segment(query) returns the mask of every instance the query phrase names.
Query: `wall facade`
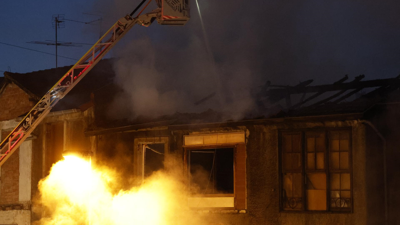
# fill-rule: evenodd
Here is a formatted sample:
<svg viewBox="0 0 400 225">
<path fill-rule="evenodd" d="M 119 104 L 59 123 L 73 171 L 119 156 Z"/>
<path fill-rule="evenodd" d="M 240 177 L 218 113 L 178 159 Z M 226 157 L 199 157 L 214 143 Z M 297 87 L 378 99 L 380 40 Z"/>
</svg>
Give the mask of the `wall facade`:
<svg viewBox="0 0 400 225">
<path fill-rule="evenodd" d="M 85 137 L 84 132 L 87 128 L 88 124 L 88 118 L 92 115 L 88 112 L 82 112 L 78 110 L 70 110 L 66 111 L 50 113 L 44 120 L 22 144 L 4 164 L 1 168 L 0 185 L 0 224 L 15 224 L 22 225 L 29 224 L 40 219 L 41 215 L 40 205 L 34 203 L 34 199 L 39 199 L 38 182 L 48 175 L 53 164 L 62 159 L 62 151 L 69 149 L 79 150 L 91 148 L 90 139 Z M 16 119 L 1 121 L 0 126 L 1 133 L 3 138 L 18 124 L 21 118 Z"/>
<path fill-rule="evenodd" d="M 16 225 L 14 224 L 21 225 L 30 225 L 31 223 L 31 211 L 29 210 L 14 210 L 12 211 L 0 211 L 0 224 L 9 224 Z"/>
<path fill-rule="evenodd" d="M 14 153 L 1 167 L 0 188 L 0 224 L 30 224 L 31 218 L 31 201 L 32 197 L 31 188 L 31 180 L 32 176 L 31 172 L 32 164 L 32 144 L 34 135 L 23 142 L 20 147 Z M 1 138 L 4 138 L 20 121 L 17 119 L 0 122 Z"/>
<path fill-rule="evenodd" d="M 185 137 L 192 135 L 196 136 L 237 132 L 243 132 L 245 136 L 245 184 L 246 202 L 245 206 L 241 211 L 234 208 L 222 210 L 217 208 L 193 209 L 206 213 L 210 212 L 209 217 L 221 220 L 222 224 L 307 224 L 311 225 L 324 224 L 367 224 L 370 219 L 368 213 L 370 205 L 366 186 L 368 179 L 366 172 L 366 135 L 365 126 L 356 121 L 286 122 L 282 121 L 277 123 L 269 122 L 236 126 L 213 125 L 164 127 L 123 132 L 97 135 L 97 151 L 98 161 L 109 166 L 118 161 L 118 167 L 131 168 L 132 172 L 141 171 L 135 167 L 143 167 L 140 155 L 135 153 L 135 145 L 132 140 L 142 140 L 146 139 L 169 138 L 169 154 L 174 155 L 182 162 L 182 168 L 187 169 L 187 146 L 185 142 Z M 286 211 L 282 209 L 281 189 L 280 161 L 280 132 L 282 131 L 303 130 L 314 130 L 347 129 L 351 134 L 351 162 L 352 206 L 350 211 L 342 212 L 320 211 L 316 212 L 310 211 Z M 124 157 L 128 160 L 121 164 L 119 160 L 106 160 L 115 157 Z M 124 174 L 129 177 L 129 172 Z M 118 156 L 114 155 L 118 152 Z"/>
<path fill-rule="evenodd" d="M 30 100 L 30 96 L 15 84 L 13 83 L 9 83 L 2 92 L 0 96 L 0 121 L 9 120 L 17 117 L 23 114 L 28 112 L 34 106 L 34 102 Z"/>
</svg>

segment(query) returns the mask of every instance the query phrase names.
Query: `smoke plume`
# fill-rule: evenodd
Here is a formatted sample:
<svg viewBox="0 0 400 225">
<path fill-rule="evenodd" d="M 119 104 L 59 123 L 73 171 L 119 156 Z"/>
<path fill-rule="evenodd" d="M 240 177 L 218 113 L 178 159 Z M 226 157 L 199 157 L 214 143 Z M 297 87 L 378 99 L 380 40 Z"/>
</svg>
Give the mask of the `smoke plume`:
<svg viewBox="0 0 400 225">
<path fill-rule="evenodd" d="M 375 1 L 298 1 L 289 3 L 280 1 L 221 1 L 199 0 L 207 36 L 203 35 L 201 23 L 195 3 L 191 1 L 191 19 L 184 27 L 161 26 L 154 24 L 148 28 L 134 27 L 130 34 L 118 45 L 114 52 L 114 56 L 119 58 L 115 65 L 117 77 L 116 82 L 124 90 L 114 101 L 113 106 L 125 114 L 112 114 L 113 118 L 143 115 L 156 116 L 177 112 L 200 112 L 210 108 L 229 114 L 233 118 L 237 119 L 254 109 L 254 101 L 251 92 L 270 80 L 273 84 L 294 85 L 305 80 L 314 79 L 316 84 L 335 82 L 346 74 L 352 77 L 365 73 L 368 78 L 394 77 L 400 70 L 400 61 L 398 37 L 400 32 L 395 25 L 398 20 L 399 4 L 394 1 L 379 2 Z M 100 1 L 95 8 L 109 12 L 109 25 L 129 11 L 124 10 L 134 5 L 133 1 L 117 0 L 112 8 L 108 1 Z M 213 97 L 199 104 L 194 104 L 214 93 Z M 207 53 L 206 39 L 208 39 L 211 54 Z M 156 8 L 155 4 L 150 4 L 149 8 Z"/>
</svg>

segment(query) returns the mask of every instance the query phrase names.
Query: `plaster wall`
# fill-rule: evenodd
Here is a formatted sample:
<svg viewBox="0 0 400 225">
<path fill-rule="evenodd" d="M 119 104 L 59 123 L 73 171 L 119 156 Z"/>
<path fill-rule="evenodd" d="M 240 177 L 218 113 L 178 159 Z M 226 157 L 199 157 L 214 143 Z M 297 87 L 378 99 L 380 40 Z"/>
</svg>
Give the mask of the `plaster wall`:
<svg viewBox="0 0 400 225">
<path fill-rule="evenodd" d="M 31 201 L 31 178 L 32 170 L 31 172 L 32 166 L 32 139 L 21 144 L 19 152 L 19 185 L 19 201 L 22 202 L 27 202 Z"/>
</svg>

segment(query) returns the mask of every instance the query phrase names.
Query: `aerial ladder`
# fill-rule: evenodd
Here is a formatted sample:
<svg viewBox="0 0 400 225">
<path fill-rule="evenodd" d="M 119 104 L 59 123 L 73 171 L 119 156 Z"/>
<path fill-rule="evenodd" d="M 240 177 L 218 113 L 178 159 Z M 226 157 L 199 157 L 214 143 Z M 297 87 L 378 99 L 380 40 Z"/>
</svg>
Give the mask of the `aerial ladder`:
<svg viewBox="0 0 400 225">
<path fill-rule="evenodd" d="M 115 45 L 134 25 L 138 24 L 147 27 L 151 25 L 155 20 L 162 25 L 183 25 L 190 19 L 189 0 L 156 0 L 158 8 L 148 13 L 142 14 L 143 10 L 148 6 L 151 0 L 142 0 L 138 6 L 133 10 L 131 14 L 121 18 L 84 54 L 82 58 L 65 73 L 61 78 L 37 103 L 26 115 L 21 121 L 0 144 L 0 166 L 2 166 L 6 161 L 18 148 L 40 123 L 57 103 L 75 87 L 85 76 Z M 134 17 L 134 15 L 146 1 L 148 1 L 141 11 Z"/>
</svg>

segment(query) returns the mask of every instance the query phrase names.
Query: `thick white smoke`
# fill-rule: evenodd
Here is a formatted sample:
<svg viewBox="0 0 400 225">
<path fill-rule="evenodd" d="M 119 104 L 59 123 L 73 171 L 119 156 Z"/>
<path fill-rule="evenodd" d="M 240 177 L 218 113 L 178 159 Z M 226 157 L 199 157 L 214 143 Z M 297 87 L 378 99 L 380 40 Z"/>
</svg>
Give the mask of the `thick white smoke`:
<svg viewBox="0 0 400 225">
<path fill-rule="evenodd" d="M 228 113 L 233 118 L 240 118 L 252 109 L 253 103 L 250 93 L 254 89 L 264 84 L 269 79 L 273 84 L 294 85 L 311 78 L 316 81 L 312 84 L 334 82 L 347 74 L 351 77 L 361 74 L 374 78 L 392 77 L 400 71 L 398 50 L 400 46 L 396 40 L 399 32 L 394 26 L 400 5 L 390 1 L 380 2 L 368 0 L 361 3 L 357 1 L 338 1 L 332 2 L 312 0 L 287 3 L 280 1 L 233 1 L 223 0 L 219 1 L 203 0 L 198 1 L 203 14 L 204 25 L 207 32 L 214 64 L 207 53 L 203 34 L 195 3 L 191 0 L 191 19 L 184 27 L 161 26 L 154 24 L 147 29 L 134 27 L 132 33 L 120 43 L 114 53 L 118 56 L 136 54 L 133 46 L 137 47 L 144 37 L 148 38 L 150 49 L 143 51 L 147 58 L 155 59 L 151 71 L 157 71 L 158 83 L 145 93 L 152 93 L 154 101 L 163 111 L 151 112 L 154 105 L 142 108 L 138 103 L 137 98 L 143 98 L 143 94 L 133 93 L 124 84 L 125 96 L 136 100 L 128 102 L 116 98 L 114 106 L 121 106 L 130 115 L 136 116 L 145 112 L 154 115 L 166 114 L 176 111 L 200 112 L 210 108 Z M 126 0 L 115 0 L 115 7 L 110 7 L 110 1 L 104 0 L 96 4 L 96 8 L 109 13 L 110 25 L 123 14 L 130 12 L 126 8 L 133 8 L 138 3 Z M 213 93 L 217 93 L 213 98 L 199 105 L 190 105 Z M 123 67 L 116 75 L 120 78 L 128 78 Z M 168 101 L 168 107 L 160 103 L 165 97 Z M 150 4 L 149 8 L 156 8 L 155 4 Z M 138 68 L 142 65 L 132 61 Z M 147 71 L 151 67 L 144 65 Z M 131 76 L 133 71 L 128 71 Z"/>
<path fill-rule="evenodd" d="M 197 37 L 193 37 L 185 48 L 178 51 L 173 51 L 169 48 L 153 45 L 148 38 L 139 39 L 132 42 L 121 51 L 114 65 L 114 69 L 116 73 L 115 83 L 122 88 L 123 92 L 116 96 L 110 108 L 110 116 L 114 118 L 128 118 L 132 119 L 139 116 L 155 117 L 172 114 L 176 112 L 201 112 L 210 108 L 222 112 L 231 118 L 238 119 L 254 105 L 250 94 L 251 76 L 251 72 L 245 63 L 240 63 L 225 65 L 223 63 L 215 65 L 213 61 L 209 58 L 202 42 Z M 205 101 L 199 102 L 208 96 L 212 96 Z"/>
</svg>

